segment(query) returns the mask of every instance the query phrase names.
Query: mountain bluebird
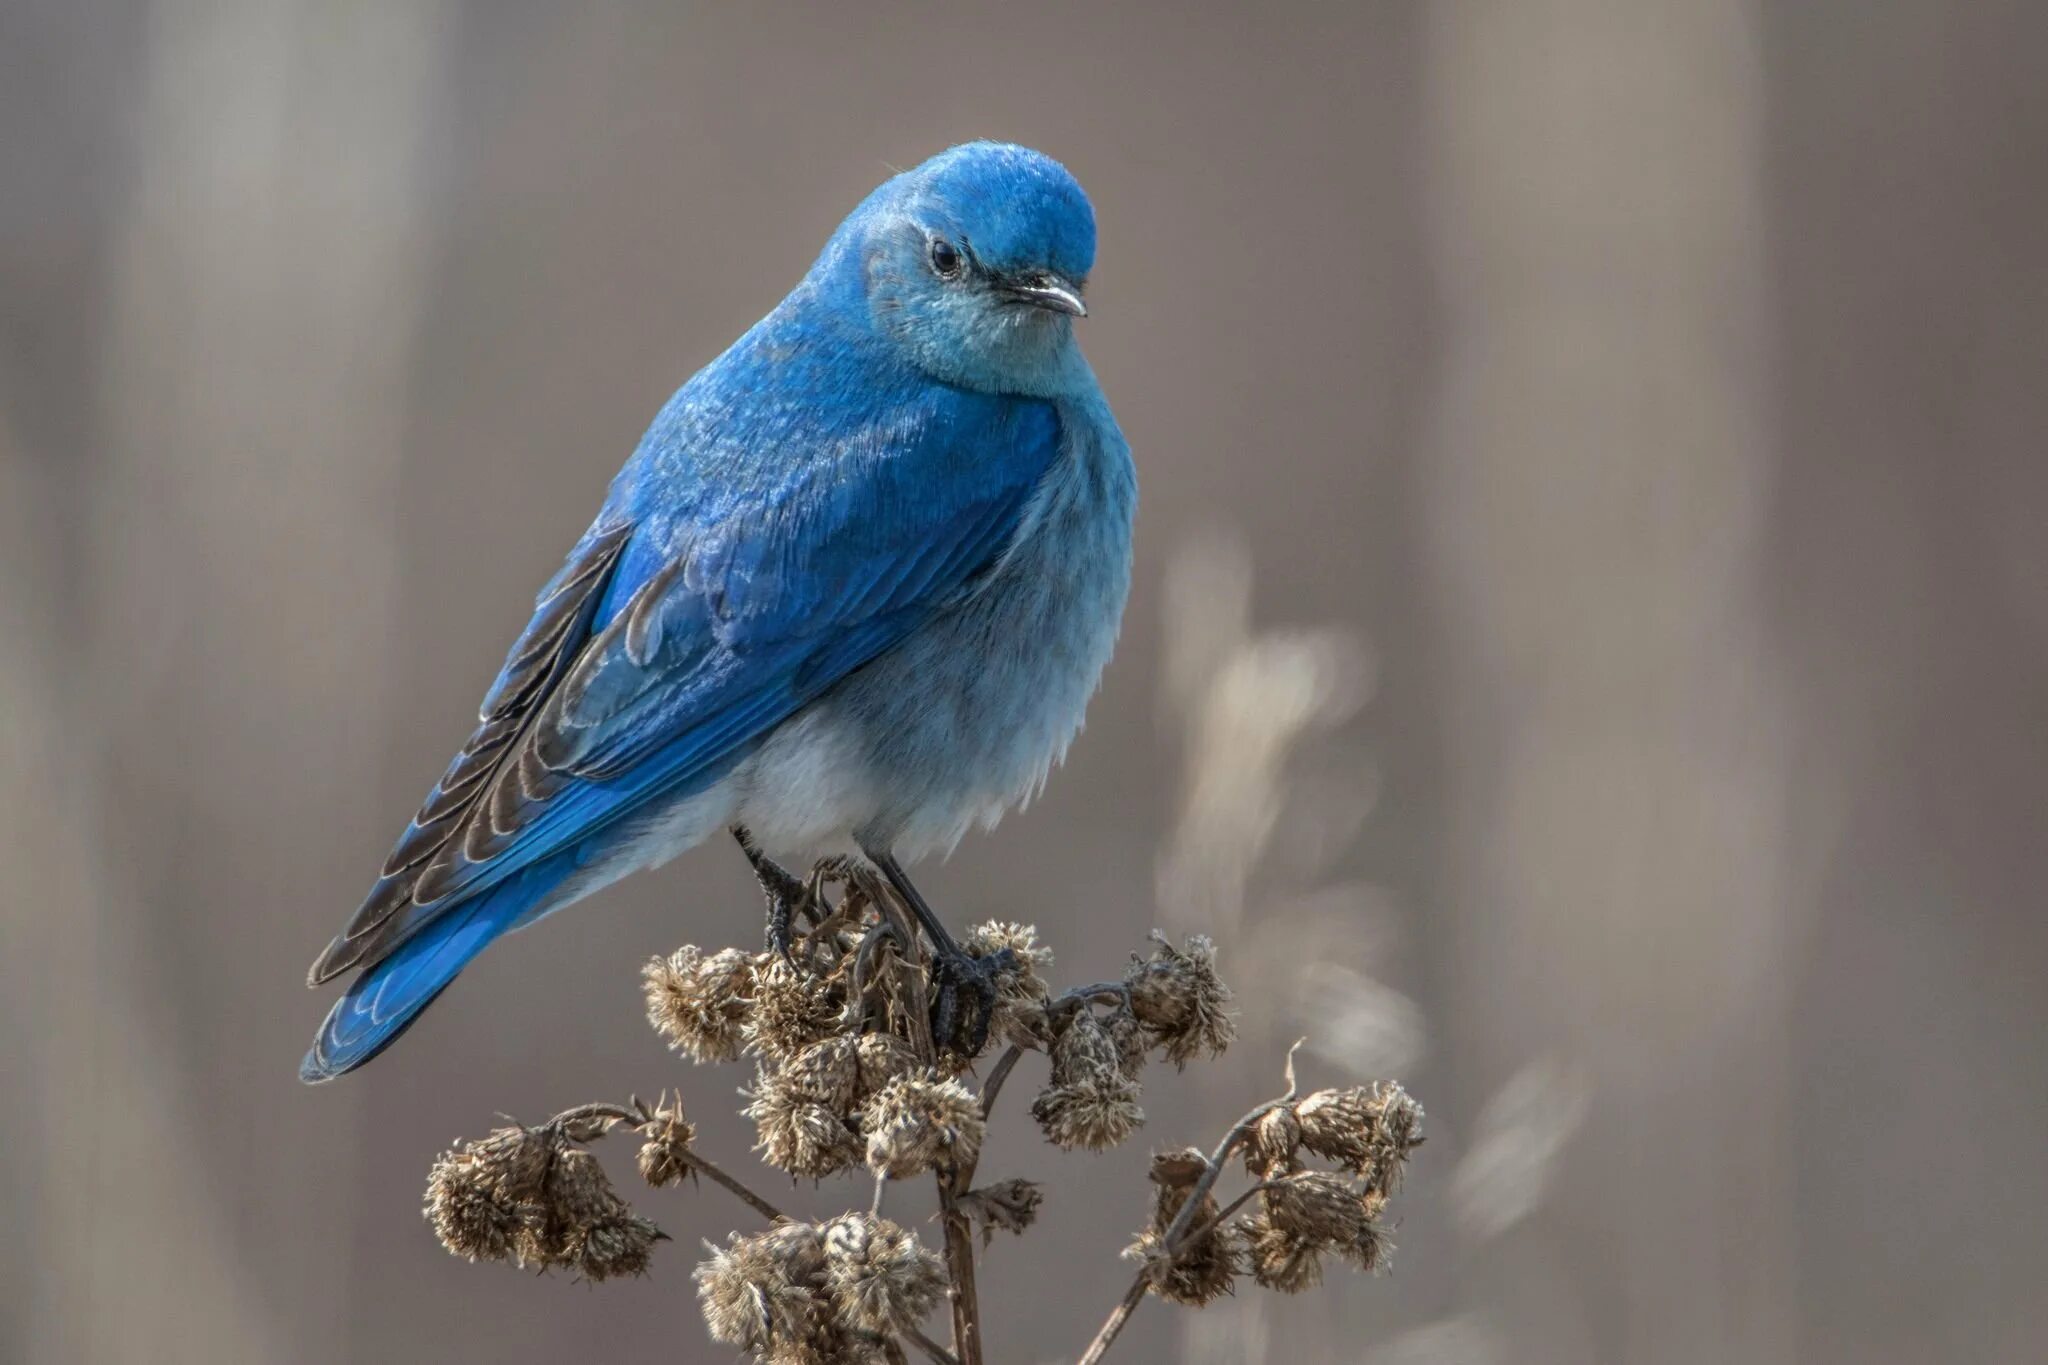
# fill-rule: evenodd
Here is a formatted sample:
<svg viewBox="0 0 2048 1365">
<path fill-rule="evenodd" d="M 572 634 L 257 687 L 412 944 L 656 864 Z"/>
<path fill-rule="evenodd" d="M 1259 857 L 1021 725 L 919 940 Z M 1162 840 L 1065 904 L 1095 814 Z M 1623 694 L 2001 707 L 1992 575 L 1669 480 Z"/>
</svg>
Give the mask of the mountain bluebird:
<svg viewBox="0 0 2048 1365">
<path fill-rule="evenodd" d="M 413 818 L 362 905 L 310 970 L 313 985 L 356 970 L 301 1066 L 302 1079 L 322 1082 L 364 1064 L 392 1041 L 494 939 L 731 827 L 753 858 L 858 854 L 894 885 L 931 935 L 941 978 L 988 989 L 904 874 L 902 863 L 951 846 L 1035 794 L 1066 751 L 1112 651 L 1127 593 L 1136 481 L 1127 446 L 1072 333 L 1095 252 L 1094 211 L 1080 186 L 1060 164 L 1027 148 L 983 142 L 957 147 L 881 185 L 839 227 L 805 277 L 775 309 L 673 395 L 616 478 L 598 515 L 549 584 L 481 706 L 480 723 Z"/>
</svg>

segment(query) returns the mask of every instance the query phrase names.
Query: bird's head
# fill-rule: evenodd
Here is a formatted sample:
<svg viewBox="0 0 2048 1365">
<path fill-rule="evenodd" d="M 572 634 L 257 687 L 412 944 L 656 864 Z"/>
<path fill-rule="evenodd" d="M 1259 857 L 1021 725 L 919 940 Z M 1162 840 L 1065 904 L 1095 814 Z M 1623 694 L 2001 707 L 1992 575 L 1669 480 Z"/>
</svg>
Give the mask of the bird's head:
<svg viewBox="0 0 2048 1365">
<path fill-rule="evenodd" d="M 1086 382 L 1086 368 L 1072 339 L 1073 322 L 1087 313 L 1082 292 L 1094 257 L 1096 234 L 1092 206 L 1079 184 L 1059 163 L 1036 151 L 1006 143 L 975 142 L 953 148 L 885 183 L 849 218 L 834 240 L 844 300 L 876 334 L 899 346 L 916 367 L 943 381 L 983 390 L 1051 395 Z"/>
</svg>

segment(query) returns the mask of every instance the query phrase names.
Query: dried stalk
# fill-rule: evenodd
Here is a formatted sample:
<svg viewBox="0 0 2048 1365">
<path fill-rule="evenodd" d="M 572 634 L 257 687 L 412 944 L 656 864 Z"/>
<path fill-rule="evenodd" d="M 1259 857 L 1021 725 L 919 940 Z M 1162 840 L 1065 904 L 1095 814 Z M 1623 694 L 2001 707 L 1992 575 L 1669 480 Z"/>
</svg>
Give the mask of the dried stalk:
<svg viewBox="0 0 2048 1365">
<path fill-rule="evenodd" d="M 1249 1135 L 1257 1123 L 1273 1110 L 1292 1103 L 1299 1094 L 1294 1064 L 1295 1054 L 1306 1040 L 1298 1039 L 1288 1050 L 1284 1073 L 1286 1088 L 1283 1094 L 1248 1111 L 1228 1132 L 1211 1153 L 1208 1165 L 1162 1237 L 1162 1254 L 1169 1258 L 1196 1239 L 1189 1236 L 1189 1229 L 1203 1201 L 1223 1172 L 1224 1164 Z M 1112 1310 L 1078 1364 L 1093 1365 L 1100 1361 L 1147 1293 L 1150 1270 L 1142 1267 L 1118 1304 Z M 1249 1191 L 1231 1204 L 1230 1209 L 1203 1224 L 1203 1236 L 1221 1224 L 1230 1212 L 1235 1212 L 1251 1196 Z"/>
</svg>

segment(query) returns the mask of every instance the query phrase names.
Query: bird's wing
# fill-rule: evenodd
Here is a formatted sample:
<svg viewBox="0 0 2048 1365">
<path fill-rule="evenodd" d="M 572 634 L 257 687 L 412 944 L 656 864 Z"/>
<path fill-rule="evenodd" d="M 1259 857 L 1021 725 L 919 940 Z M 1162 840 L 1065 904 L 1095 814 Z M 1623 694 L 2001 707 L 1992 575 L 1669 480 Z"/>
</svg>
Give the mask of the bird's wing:
<svg viewBox="0 0 2048 1365">
<path fill-rule="evenodd" d="M 550 584 L 482 706 L 481 723 L 416 814 L 363 905 L 311 970 L 315 983 L 379 960 L 438 916 L 537 861 L 601 830 L 648 800 L 704 776 L 822 691 L 975 587 L 1011 543 L 1059 444 L 1058 419 L 1048 405 L 1015 402 L 984 407 L 967 420 L 924 414 L 771 462 L 754 460 L 715 498 L 697 490 L 659 536 L 634 522 L 599 520 Z"/>
</svg>

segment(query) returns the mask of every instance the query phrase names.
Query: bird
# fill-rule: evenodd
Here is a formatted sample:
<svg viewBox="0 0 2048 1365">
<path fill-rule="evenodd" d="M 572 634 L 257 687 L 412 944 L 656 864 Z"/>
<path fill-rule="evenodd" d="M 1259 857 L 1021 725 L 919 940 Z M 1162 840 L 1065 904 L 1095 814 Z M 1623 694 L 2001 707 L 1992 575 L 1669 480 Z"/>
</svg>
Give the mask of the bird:
<svg viewBox="0 0 2048 1365">
<path fill-rule="evenodd" d="M 1137 475 L 1129 447 L 1075 335 L 1096 253 L 1095 209 L 1074 175 L 1048 155 L 1018 145 L 980 140 L 955 146 L 883 182 L 842 221 L 793 291 L 661 407 L 509 650 L 469 736 L 400 836 L 364 901 L 310 968 L 309 986 L 356 973 L 321 1024 L 299 1074 L 312 1084 L 355 1070 L 389 1047 L 491 942 L 730 829 L 768 882 L 784 860 L 842 857 L 865 863 L 897 890 L 932 943 L 937 978 L 987 993 L 986 968 L 961 951 L 905 870 L 1034 798 L 1066 754 L 1113 651 L 1130 585 Z"/>
</svg>

